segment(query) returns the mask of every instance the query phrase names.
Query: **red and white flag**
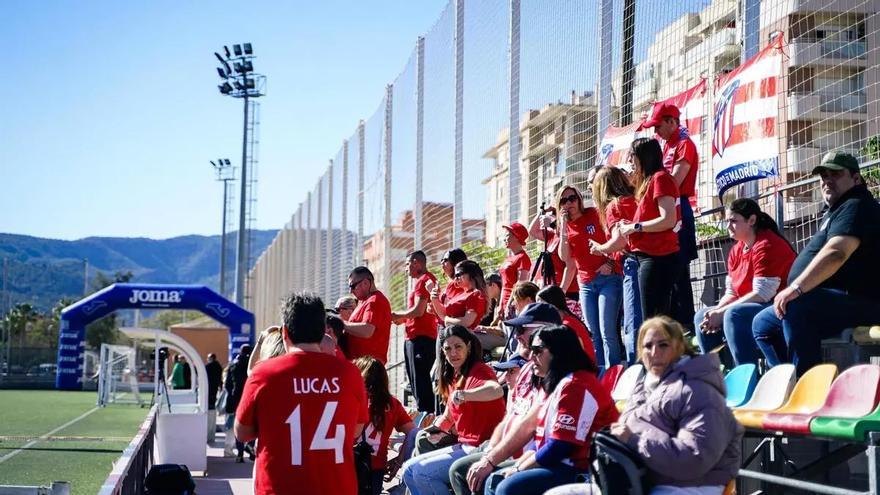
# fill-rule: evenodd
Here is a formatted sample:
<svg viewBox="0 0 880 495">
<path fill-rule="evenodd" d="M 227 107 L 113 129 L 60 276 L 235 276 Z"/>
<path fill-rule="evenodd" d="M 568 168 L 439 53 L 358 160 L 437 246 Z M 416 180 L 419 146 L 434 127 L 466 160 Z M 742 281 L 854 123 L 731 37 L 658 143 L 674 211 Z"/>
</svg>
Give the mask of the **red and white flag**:
<svg viewBox="0 0 880 495">
<path fill-rule="evenodd" d="M 622 127 L 609 126 L 606 131 L 600 143 L 596 166 L 612 166 L 631 171 L 631 167 L 628 158 L 629 151 L 632 141 L 643 134 L 638 130 L 641 125 L 641 121 Z"/>
<path fill-rule="evenodd" d="M 677 95 L 661 101 L 655 102 L 651 110 L 651 114 L 653 114 L 654 108 L 659 105 L 668 104 L 675 105 L 681 112 L 679 120 L 683 127 L 687 129 L 689 135 L 694 139 L 705 131 L 702 125 L 703 119 L 705 115 L 705 96 L 707 85 L 706 79 L 701 79 L 699 83 Z"/>
<path fill-rule="evenodd" d="M 777 89 L 782 67 L 782 36 L 777 36 L 767 47 L 733 71 L 717 81 L 712 124 L 712 165 L 719 197 L 732 186 L 752 180 L 778 175 L 778 141 L 777 123 L 779 108 Z"/>
</svg>

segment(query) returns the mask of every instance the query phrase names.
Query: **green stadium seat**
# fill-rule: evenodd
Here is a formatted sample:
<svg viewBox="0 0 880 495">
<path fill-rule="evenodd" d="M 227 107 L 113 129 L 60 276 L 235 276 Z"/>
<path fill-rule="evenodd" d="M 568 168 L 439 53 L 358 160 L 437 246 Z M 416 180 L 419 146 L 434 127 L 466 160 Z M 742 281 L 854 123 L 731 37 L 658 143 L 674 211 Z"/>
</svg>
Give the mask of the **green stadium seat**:
<svg viewBox="0 0 880 495">
<path fill-rule="evenodd" d="M 810 424 L 810 432 L 815 436 L 837 438 L 850 441 L 865 441 L 869 431 L 880 431 L 880 382 L 873 396 L 872 411 L 866 414 L 862 414 L 867 404 L 869 394 L 864 393 L 866 387 L 861 388 L 863 397 L 858 396 L 850 399 L 853 405 L 846 404 L 844 412 L 836 411 L 820 411 Z M 856 403 L 860 408 L 854 409 Z M 861 365 L 865 366 L 877 366 L 873 365 Z"/>
<path fill-rule="evenodd" d="M 764 429 L 788 433 L 805 434 L 811 434 L 810 424 L 813 419 L 820 416 L 858 418 L 870 413 L 877 404 L 877 393 L 880 382 L 880 366 L 865 364 L 851 367 L 838 376 L 831 385 L 827 397 L 821 407 L 812 411 L 808 410 L 810 405 L 805 403 L 801 406 L 802 412 L 786 412 L 779 411 L 767 414 L 764 418 L 762 424 Z"/>
</svg>

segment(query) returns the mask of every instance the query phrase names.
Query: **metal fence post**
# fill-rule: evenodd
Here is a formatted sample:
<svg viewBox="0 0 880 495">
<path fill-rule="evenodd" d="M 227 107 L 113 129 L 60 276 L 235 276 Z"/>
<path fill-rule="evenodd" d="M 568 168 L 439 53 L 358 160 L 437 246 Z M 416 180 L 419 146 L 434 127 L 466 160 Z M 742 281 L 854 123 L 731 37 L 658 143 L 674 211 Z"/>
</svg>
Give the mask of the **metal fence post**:
<svg viewBox="0 0 880 495">
<path fill-rule="evenodd" d="M 334 162 L 331 158 L 329 162 L 327 174 L 327 194 L 328 198 L 327 203 L 327 228 L 325 248 L 326 249 L 325 258 L 326 262 L 325 271 L 325 281 L 324 300 L 329 302 L 336 299 L 336 283 L 334 275 L 333 277 L 335 263 L 337 262 L 333 248 L 334 232 L 333 234 L 334 184 L 333 178 L 334 174 Z"/>
<path fill-rule="evenodd" d="M 358 126 L 358 141 L 359 153 L 358 157 L 359 161 L 358 166 L 358 222 L 357 241 L 354 248 L 357 258 L 356 265 L 365 265 L 363 249 L 364 229 L 364 197 L 365 175 L 365 159 L 364 155 L 365 149 L 365 122 L 361 120 Z"/>
<path fill-rule="evenodd" d="M 519 132 L 520 122 L 520 112 L 519 108 L 520 98 L 520 0 L 510 0 L 509 49 L 509 136 L 508 140 L 509 150 L 508 178 L 509 186 L 509 204 L 508 219 L 501 219 L 505 224 L 514 221 L 519 218 L 521 180 L 520 175 L 520 136 Z M 498 235 L 494 231 L 486 235 Z"/>
<path fill-rule="evenodd" d="M 386 94 L 384 124 L 384 230 L 383 257 L 385 261 L 382 270 L 383 291 L 387 294 L 391 288 L 390 280 L 391 276 L 392 250 L 391 205 L 392 165 L 392 144 L 393 98 L 393 84 L 386 85 Z"/>
<path fill-rule="evenodd" d="M 599 70 L 599 98 L 597 138 L 596 143 L 600 140 L 610 124 L 612 100 L 612 81 L 613 63 L 612 58 L 613 36 L 613 0 L 601 0 L 599 34 L 600 65 Z"/>
<path fill-rule="evenodd" d="M 343 140 L 342 187 L 341 207 L 342 209 L 341 220 L 341 246 L 340 261 L 337 266 L 337 272 L 336 277 L 338 285 L 343 283 L 346 268 L 353 268 L 349 266 L 352 258 L 349 248 L 350 244 L 350 237 L 348 229 L 348 203 L 349 177 L 348 140 Z M 340 297 L 346 291 L 340 289 Z"/>
<path fill-rule="evenodd" d="M 454 176 L 453 238 L 453 244 L 457 247 L 461 246 L 463 237 L 462 225 L 463 207 L 463 115 L 464 93 L 464 0 L 455 0 L 455 20 L 454 53 L 455 107 L 454 118 L 455 122 L 454 133 L 454 163 L 455 167 Z"/>
<path fill-rule="evenodd" d="M 414 208 L 414 250 L 422 250 L 423 234 L 423 156 L 424 134 L 424 84 L 425 40 L 424 36 L 417 39 L 416 72 L 416 186 L 416 198 Z"/>
</svg>

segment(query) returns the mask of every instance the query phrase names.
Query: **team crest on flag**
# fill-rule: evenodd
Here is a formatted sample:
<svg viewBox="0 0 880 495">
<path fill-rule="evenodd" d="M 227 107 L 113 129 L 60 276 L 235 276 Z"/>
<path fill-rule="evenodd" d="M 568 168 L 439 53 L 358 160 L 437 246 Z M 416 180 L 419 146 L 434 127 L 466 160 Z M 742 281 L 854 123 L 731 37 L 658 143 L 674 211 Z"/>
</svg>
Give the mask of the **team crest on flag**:
<svg viewBox="0 0 880 495">
<path fill-rule="evenodd" d="M 777 36 L 767 47 L 732 72 L 720 78 L 716 83 L 716 99 L 714 108 L 711 162 L 719 197 L 723 196 L 724 192 L 737 184 L 778 175 L 779 145 L 777 126 L 780 103 L 777 88 L 782 68 L 782 36 Z"/>
<path fill-rule="evenodd" d="M 719 156 L 723 156 L 726 147 L 732 137 L 734 126 L 734 114 L 735 106 L 733 103 L 734 97 L 740 85 L 740 80 L 733 80 L 725 90 L 716 106 L 715 112 L 714 123 L 713 153 Z"/>
</svg>

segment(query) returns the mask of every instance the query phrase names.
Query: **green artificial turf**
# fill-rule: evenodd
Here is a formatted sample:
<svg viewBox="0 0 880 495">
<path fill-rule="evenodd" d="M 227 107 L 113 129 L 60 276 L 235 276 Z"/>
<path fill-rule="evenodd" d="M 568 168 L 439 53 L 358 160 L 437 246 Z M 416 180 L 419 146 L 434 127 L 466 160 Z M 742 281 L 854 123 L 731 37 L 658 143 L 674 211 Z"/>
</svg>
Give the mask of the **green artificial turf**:
<svg viewBox="0 0 880 495">
<path fill-rule="evenodd" d="M 73 495 L 96 493 L 112 469 L 112 465 L 137 432 L 149 409 L 126 405 L 113 405 L 96 411 L 52 435 L 56 437 L 101 437 L 105 440 L 38 442 L 0 464 L 0 485 L 48 485 L 53 481 L 70 481 Z M 0 391 L 0 436 L 41 436 L 95 408 L 96 392 L 24 391 Z M 0 441 L 0 459 L 25 444 L 27 440 Z"/>
</svg>

